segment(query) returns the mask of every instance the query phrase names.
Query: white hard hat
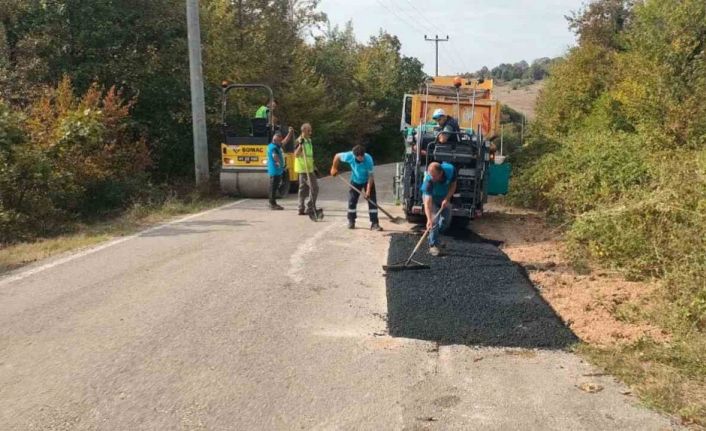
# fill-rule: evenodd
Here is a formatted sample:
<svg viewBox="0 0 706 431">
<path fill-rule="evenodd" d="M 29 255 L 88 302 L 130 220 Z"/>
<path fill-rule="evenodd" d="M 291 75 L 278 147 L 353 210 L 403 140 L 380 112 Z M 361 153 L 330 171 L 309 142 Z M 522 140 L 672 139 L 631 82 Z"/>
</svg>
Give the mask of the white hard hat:
<svg viewBox="0 0 706 431">
<path fill-rule="evenodd" d="M 445 111 L 441 108 L 439 108 L 435 110 L 432 116 L 433 119 L 435 120 L 443 116 L 447 116 L 446 115 Z"/>
</svg>

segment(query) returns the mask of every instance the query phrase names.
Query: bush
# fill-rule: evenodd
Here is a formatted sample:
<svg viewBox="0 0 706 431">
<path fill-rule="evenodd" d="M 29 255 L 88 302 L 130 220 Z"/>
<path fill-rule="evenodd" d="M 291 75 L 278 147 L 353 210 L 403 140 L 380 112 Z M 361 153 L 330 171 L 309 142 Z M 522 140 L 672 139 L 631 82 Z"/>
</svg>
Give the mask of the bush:
<svg viewBox="0 0 706 431">
<path fill-rule="evenodd" d="M 675 158 L 673 153 L 663 153 L 655 157 L 660 163 L 660 169 L 654 169 L 652 187 L 630 196 L 624 196 L 618 204 L 589 211 L 578 216 L 570 228 L 568 237 L 575 253 L 582 253 L 589 257 L 625 270 L 633 276 L 654 276 L 664 278 L 667 282 L 667 292 L 669 299 L 683 305 L 684 317 L 702 329 L 706 329 L 706 233 L 706 162 L 706 150 L 700 153 L 686 152 Z"/>
<path fill-rule="evenodd" d="M 571 136 L 555 151 L 546 153 L 533 161 L 531 169 L 521 169 L 519 174 L 513 181 L 513 195 L 511 199 L 521 204 L 545 208 L 551 216 L 560 219 L 575 216 L 586 211 L 614 203 L 625 193 L 629 193 L 649 181 L 649 174 L 646 161 L 638 150 L 640 145 L 639 140 L 633 135 L 617 132 L 610 132 L 598 130 L 589 130 Z M 550 140 L 533 138 L 533 143 L 529 146 L 545 149 L 552 144 Z M 525 153 L 524 158 L 518 157 L 521 165 L 530 161 Z"/>
<path fill-rule="evenodd" d="M 31 106 L 28 120 L 11 110 L 8 105 L 0 102 L 0 241 L 9 242 L 57 232 L 70 221 L 78 217 L 97 216 L 113 210 L 128 207 L 131 196 L 137 196 L 147 183 L 145 171 L 150 161 L 145 140 L 133 132 L 130 121 L 129 112 L 132 102 L 123 100 L 114 88 L 104 93 L 96 86 L 92 86 L 81 99 L 75 97 L 69 81 L 65 80 L 55 89 L 46 89 L 46 95 Z"/>
<path fill-rule="evenodd" d="M 598 0 L 588 7 L 589 14 L 574 20 L 581 36 L 581 43 L 555 68 L 539 100 L 537 122 L 531 126 L 529 144 L 513 157 L 516 169 L 511 200 L 547 211 L 566 228 L 568 247 L 576 262 L 588 263 L 592 261 L 624 271 L 631 278 L 655 278 L 659 283 L 658 297 L 651 297 L 645 319 L 669 332 L 669 342 L 642 341 L 609 355 L 609 369 L 631 380 L 652 403 L 695 423 L 706 424 L 706 409 L 703 404 L 705 370 L 703 364 L 706 323 L 706 104 L 702 103 L 706 88 L 706 61 L 703 36 L 706 32 L 706 4 L 702 0 L 625 2 Z M 617 5 L 624 24 L 613 30 L 616 16 L 602 13 Z M 602 36 L 584 41 L 585 34 Z"/>
<path fill-rule="evenodd" d="M 59 212 L 55 209 L 47 193 L 52 175 L 48 161 L 44 153 L 31 149 L 27 143 L 27 138 L 22 128 L 22 116 L 12 111 L 9 106 L 0 100 L 0 242 L 5 242 L 27 236 L 37 221 L 41 221 L 41 227 L 46 227 L 51 224 L 48 220 L 56 220 L 61 219 Z"/>
</svg>

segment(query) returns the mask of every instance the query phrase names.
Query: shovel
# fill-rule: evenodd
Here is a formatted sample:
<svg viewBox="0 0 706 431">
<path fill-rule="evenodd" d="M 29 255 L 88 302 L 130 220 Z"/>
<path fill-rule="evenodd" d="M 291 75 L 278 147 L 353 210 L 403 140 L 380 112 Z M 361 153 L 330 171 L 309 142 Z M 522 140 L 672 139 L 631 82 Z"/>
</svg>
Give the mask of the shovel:
<svg viewBox="0 0 706 431">
<path fill-rule="evenodd" d="M 339 179 L 343 182 L 350 188 L 355 191 L 367 201 L 371 204 L 376 207 L 386 215 L 390 220 L 392 222 L 396 224 L 402 224 L 407 223 L 405 219 L 401 217 L 394 217 L 384 209 L 377 204 L 377 203 L 372 201 L 365 196 L 362 192 L 354 187 L 354 186 L 344 179 L 338 176 L 335 177 Z"/>
<path fill-rule="evenodd" d="M 422 236 L 418 242 L 407 260 L 403 263 L 399 263 L 390 265 L 384 265 L 383 268 L 384 271 L 393 272 L 397 272 L 407 270 L 414 270 L 429 269 L 430 266 L 414 260 L 412 259 L 420 247 L 422 243 L 427 236 L 434 227 L 432 221 L 432 228 L 427 228 Z M 432 217 L 434 222 L 440 214 L 444 208 L 440 208 L 438 212 Z"/>
<path fill-rule="evenodd" d="M 312 188 L 311 177 L 309 171 L 309 164 L 307 158 L 305 148 L 302 143 L 301 148 L 302 153 L 307 172 L 306 172 L 309 189 L 309 198 L 312 203 L 313 212 L 309 212 L 309 217 L 312 221 L 317 222 L 324 219 L 324 215 L 323 209 L 319 208 L 317 209 L 315 205 L 313 199 L 313 193 Z"/>
</svg>

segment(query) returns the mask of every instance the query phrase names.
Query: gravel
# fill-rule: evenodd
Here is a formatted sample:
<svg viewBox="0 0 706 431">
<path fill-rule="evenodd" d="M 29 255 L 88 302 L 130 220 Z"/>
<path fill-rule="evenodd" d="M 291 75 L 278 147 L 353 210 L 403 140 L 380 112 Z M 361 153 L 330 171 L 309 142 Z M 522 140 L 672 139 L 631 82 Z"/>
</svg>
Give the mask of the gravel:
<svg viewBox="0 0 706 431">
<path fill-rule="evenodd" d="M 522 268 L 510 260 L 498 247 L 498 242 L 485 239 L 465 228 L 450 231 L 450 236 L 441 237 L 447 248 L 444 257 L 433 257 L 428 254 L 428 247 L 424 243 L 414 259 L 431 265 L 427 270 L 393 272 L 387 273 L 388 327 L 390 335 L 438 342 L 444 344 L 458 344 L 509 347 L 563 349 L 575 343 L 579 340 L 562 322 L 550 306 L 542 299 Z M 393 234 L 389 250 L 388 264 L 403 262 L 409 255 L 420 236 L 411 234 Z"/>
</svg>

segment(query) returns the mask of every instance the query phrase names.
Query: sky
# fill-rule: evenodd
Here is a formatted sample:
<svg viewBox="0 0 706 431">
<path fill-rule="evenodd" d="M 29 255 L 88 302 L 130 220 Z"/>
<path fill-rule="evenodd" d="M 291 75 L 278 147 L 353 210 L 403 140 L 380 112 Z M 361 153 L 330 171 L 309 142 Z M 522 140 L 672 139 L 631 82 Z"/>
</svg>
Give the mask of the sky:
<svg viewBox="0 0 706 431">
<path fill-rule="evenodd" d="M 425 73 L 434 75 L 435 61 L 435 44 L 424 40 L 425 34 L 432 39 L 437 33 L 440 38 L 450 37 L 450 42 L 439 42 L 439 74 L 446 75 L 478 70 L 484 65 L 491 68 L 501 63 L 513 63 L 523 60 L 529 62 L 540 57 L 556 57 L 565 53 L 569 47 L 575 45 L 575 37 L 569 30 L 565 16 L 581 8 L 585 0 L 414 0 L 321 0 L 318 9 L 326 13 L 331 23 L 343 27 L 350 19 L 357 39 L 361 42 L 366 42 L 370 36 L 378 34 L 381 29 L 398 36 L 402 44 L 402 53 L 407 56 L 416 57 L 425 65 Z"/>
</svg>

